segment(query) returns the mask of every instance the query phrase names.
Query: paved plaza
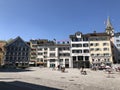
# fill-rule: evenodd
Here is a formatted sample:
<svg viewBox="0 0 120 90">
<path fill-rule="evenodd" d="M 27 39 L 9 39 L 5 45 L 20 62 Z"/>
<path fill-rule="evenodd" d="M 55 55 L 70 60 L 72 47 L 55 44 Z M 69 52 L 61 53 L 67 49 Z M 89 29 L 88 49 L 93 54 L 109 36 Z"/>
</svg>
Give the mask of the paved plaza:
<svg viewBox="0 0 120 90">
<path fill-rule="evenodd" d="M 2 70 L 0 72 L 0 88 L 1 90 L 6 88 L 6 90 L 8 90 L 7 88 L 9 87 L 10 90 L 10 88 L 13 90 L 33 90 L 55 90 L 59 89 L 70 90 L 120 90 L 120 72 L 117 72 L 113 71 L 112 74 L 108 74 L 107 72 L 103 71 L 93 71 L 89 69 L 86 69 L 87 73 L 87 75 L 81 75 L 80 71 L 79 69 L 75 69 L 71 68 L 65 70 L 65 72 L 58 71 L 57 69 L 55 70 L 54 70 L 51 68 L 45 68 L 35 67 L 31 67 L 25 70 L 8 70 L 10 69 Z M 20 89 L 15 89 L 18 88 Z"/>
</svg>

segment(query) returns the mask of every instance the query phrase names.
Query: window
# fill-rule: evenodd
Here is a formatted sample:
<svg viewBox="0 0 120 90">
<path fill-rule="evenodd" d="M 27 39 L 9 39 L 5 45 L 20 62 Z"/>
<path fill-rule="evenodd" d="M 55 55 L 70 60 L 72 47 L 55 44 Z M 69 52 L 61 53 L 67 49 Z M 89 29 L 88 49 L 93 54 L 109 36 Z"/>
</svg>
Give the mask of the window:
<svg viewBox="0 0 120 90">
<path fill-rule="evenodd" d="M 84 53 L 89 53 L 89 51 L 90 50 L 86 49 L 85 48 Z"/>
<path fill-rule="evenodd" d="M 44 58 L 47 58 L 47 56 L 44 56 Z"/>
<path fill-rule="evenodd" d="M 91 54 L 91 56 L 94 56 L 94 54 Z"/>
<path fill-rule="evenodd" d="M 100 54 L 97 54 L 97 56 L 100 56 Z"/>
<path fill-rule="evenodd" d="M 89 60 L 89 56 L 85 56 L 85 60 Z"/>
<path fill-rule="evenodd" d="M 94 48 L 91 48 L 90 51 L 94 51 Z"/>
<path fill-rule="evenodd" d="M 69 59 L 65 59 L 65 63 L 69 63 Z"/>
<path fill-rule="evenodd" d="M 73 50 L 72 49 L 72 53 L 75 53 L 77 51 Z"/>
<path fill-rule="evenodd" d="M 72 38 L 72 41 L 76 41 L 76 39 L 74 38 Z"/>
<path fill-rule="evenodd" d="M 83 56 L 78 56 L 78 60 L 83 60 Z"/>
<path fill-rule="evenodd" d="M 43 53 L 38 53 L 38 55 L 43 55 Z"/>
<path fill-rule="evenodd" d="M 110 54 L 108 53 L 104 53 L 104 56 L 110 56 Z"/>
<path fill-rule="evenodd" d="M 120 42 L 120 40 L 116 40 L 116 42 Z"/>
<path fill-rule="evenodd" d="M 77 47 L 82 47 L 82 44 L 77 44 Z"/>
<path fill-rule="evenodd" d="M 50 48 L 50 51 L 55 51 L 55 48 Z"/>
<path fill-rule="evenodd" d="M 82 47 L 82 44 L 72 44 L 72 47 Z"/>
<path fill-rule="evenodd" d="M 55 53 L 50 53 L 50 57 L 55 57 Z"/>
<path fill-rule="evenodd" d="M 95 51 L 100 51 L 100 48 L 96 48 Z"/>
<path fill-rule="evenodd" d="M 42 51 L 42 48 L 38 48 L 38 51 Z"/>
<path fill-rule="evenodd" d="M 47 48 L 44 48 L 44 50 L 47 50 Z"/>
<path fill-rule="evenodd" d="M 37 41 L 31 41 L 32 44 L 37 44 Z"/>
<path fill-rule="evenodd" d="M 44 54 L 47 54 L 47 52 L 44 52 Z"/>
<path fill-rule="evenodd" d="M 103 46 L 108 46 L 110 44 L 108 43 L 103 43 Z"/>
<path fill-rule="evenodd" d="M 55 59 L 50 59 L 50 62 L 55 62 Z"/>
<path fill-rule="evenodd" d="M 120 44 L 117 44 L 117 47 L 120 47 Z"/>
<path fill-rule="evenodd" d="M 79 38 L 76 38 L 76 41 L 81 41 L 83 39 Z"/>
<path fill-rule="evenodd" d="M 90 46 L 93 46 L 93 43 L 91 43 Z"/>
<path fill-rule="evenodd" d="M 62 66 L 63 63 L 63 59 L 60 59 L 59 62 Z"/>
<path fill-rule="evenodd" d="M 76 47 L 76 44 L 72 44 L 72 47 Z"/>
<path fill-rule="evenodd" d="M 70 56 L 70 53 L 65 53 L 62 55 L 66 56 Z"/>
<path fill-rule="evenodd" d="M 88 41 L 88 39 L 89 38 L 85 37 L 84 36 L 83 41 Z"/>
<path fill-rule="evenodd" d="M 82 50 L 72 50 L 72 53 L 82 53 Z"/>
<path fill-rule="evenodd" d="M 86 43 L 82 45 L 84 46 L 82 47 L 88 47 L 88 44 Z"/>
<path fill-rule="evenodd" d="M 62 48 L 59 48 L 59 51 L 62 51 Z"/>
<path fill-rule="evenodd" d="M 73 61 L 77 60 L 76 59 L 76 56 L 73 56 Z"/>
<path fill-rule="evenodd" d="M 59 62 L 63 62 L 63 59 L 60 59 Z"/>
<path fill-rule="evenodd" d="M 108 48 L 103 48 L 104 51 L 108 51 L 110 49 Z"/>
<path fill-rule="evenodd" d="M 93 45 L 98 46 L 99 46 L 99 43 L 96 43 Z"/>
</svg>

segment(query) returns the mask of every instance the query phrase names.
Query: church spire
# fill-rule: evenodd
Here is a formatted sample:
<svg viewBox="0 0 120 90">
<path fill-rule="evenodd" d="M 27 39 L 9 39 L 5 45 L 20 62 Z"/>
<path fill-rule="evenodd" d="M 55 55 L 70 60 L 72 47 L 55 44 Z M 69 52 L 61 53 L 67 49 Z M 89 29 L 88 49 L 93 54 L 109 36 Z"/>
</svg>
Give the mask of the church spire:
<svg viewBox="0 0 120 90">
<path fill-rule="evenodd" d="M 110 17 L 108 16 L 106 24 L 106 28 L 110 28 L 113 29 L 113 27 L 110 20 Z"/>
<path fill-rule="evenodd" d="M 115 35 L 114 34 L 114 29 L 111 23 L 110 18 L 109 16 L 108 16 L 106 24 L 106 33 L 110 35 L 111 36 Z"/>
</svg>

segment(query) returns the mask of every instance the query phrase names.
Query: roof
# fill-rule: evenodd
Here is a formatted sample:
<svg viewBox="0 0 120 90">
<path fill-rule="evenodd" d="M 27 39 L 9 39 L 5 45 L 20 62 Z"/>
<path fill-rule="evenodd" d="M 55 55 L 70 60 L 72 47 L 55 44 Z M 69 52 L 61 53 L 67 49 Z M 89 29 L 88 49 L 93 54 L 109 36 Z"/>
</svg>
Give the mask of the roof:
<svg viewBox="0 0 120 90">
<path fill-rule="evenodd" d="M 9 42 L 7 43 L 5 47 L 6 47 L 10 45 L 19 39 L 23 41 L 23 44 L 24 42 L 26 46 L 31 47 L 19 36 Z"/>
<path fill-rule="evenodd" d="M 86 37 L 97 36 L 110 36 L 108 34 L 104 32 L 98 33 L 97 34 L 95 30 L 93 33 L 82 34 L 82 37 Z M 76 38 L 76 35 L 70 35 L 70 38 Z"/>
<path fill-rule="evenodd" d="M 73 35 L 69 35 L 69 38 L 75 38 L 77 34 L 81 34 L 82 37 L 85 37 L 83 33 L 82 35 L 82 32 L 79 31 L 77 32 Z"/>
<path fill-rule="evenodd" d="M 56 46 L 70 46 L 70 44 L 56 44 Z"/>
<path fill-rule="evenodd" d="M 115 36 L 120 36 L 120 32 L 118 32 L 113 35 Z"/>
<path fill-rule="evenodd" d="M 102 32 L 100 33 L 92 33 L 84 34 L 89 37 L 94 36 L 111 36 L 107 34 L 108 33 Z"/>
</svg>

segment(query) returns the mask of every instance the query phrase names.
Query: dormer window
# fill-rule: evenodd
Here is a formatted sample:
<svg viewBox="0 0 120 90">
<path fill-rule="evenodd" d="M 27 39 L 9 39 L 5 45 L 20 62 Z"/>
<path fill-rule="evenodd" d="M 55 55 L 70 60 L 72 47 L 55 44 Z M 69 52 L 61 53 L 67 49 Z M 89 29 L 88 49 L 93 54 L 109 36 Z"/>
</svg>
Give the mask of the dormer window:
<svg viewBox="0 0 120 90">
<path fill-rule="evenodd" d="M 81 32 L 77 32 L 76 35 L 77 38 L 81 38 L 82 33 Z"/>
</svg>

